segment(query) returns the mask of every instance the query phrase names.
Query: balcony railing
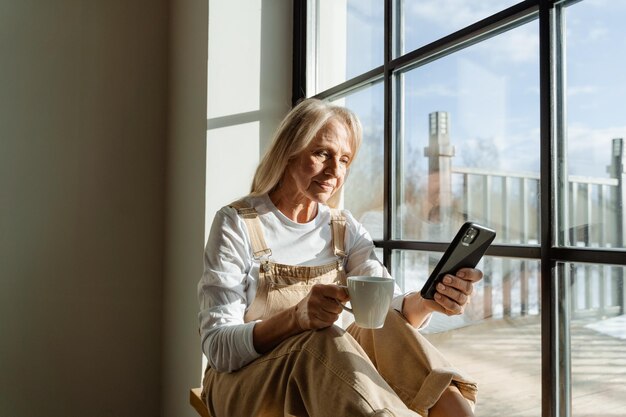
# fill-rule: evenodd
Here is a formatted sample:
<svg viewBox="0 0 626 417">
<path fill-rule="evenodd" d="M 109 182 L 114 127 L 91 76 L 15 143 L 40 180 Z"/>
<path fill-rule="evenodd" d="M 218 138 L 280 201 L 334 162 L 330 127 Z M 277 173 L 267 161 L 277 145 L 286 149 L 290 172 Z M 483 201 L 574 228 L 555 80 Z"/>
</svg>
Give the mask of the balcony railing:
<svg viewBox="0 0 626 417">
<path fill-rule="evenodd" d="M 538 244 L 540 233 L 539 205 L 540 179 L 537 173 L 524 173 L 497 172 L 472 168 L 451 167 L 449 179 L 440 177 L 435 180 L 442 184 L 449 183 L 457 207 L 462 207 L 465 217 L 488 225 L 498 230 L 498 242 L 509 244 Z M 596 178 L 576 176 L 569 176 L 565 192 L 565 223 L 569 225 L 563 234 L 568 246 L 604 248 L 624 248 L 623 233 L 623 166 L 610 165 L 609 171 L 615 174 L 615 178 Z M 539 314 L 540 286 L 538 261 L 502 258 L 496 259 L 486 258 L 483 267 L 485 278 L 482 285 L 483 317 L 491 317 L 496 313 L 505 316 Z M 574 318 L 592 315 L 601 317 L 624 314 L 625 287 L 624 282 L 624 268 L 606 265 L 572 264 L 568 270 L 572 285 L 572 314 Z M 622 149 L 622 139 L 614 139 L 614 149 Z M 623 157 L 613 158 L 614 163 L 621 164 Z"/>
</svg>

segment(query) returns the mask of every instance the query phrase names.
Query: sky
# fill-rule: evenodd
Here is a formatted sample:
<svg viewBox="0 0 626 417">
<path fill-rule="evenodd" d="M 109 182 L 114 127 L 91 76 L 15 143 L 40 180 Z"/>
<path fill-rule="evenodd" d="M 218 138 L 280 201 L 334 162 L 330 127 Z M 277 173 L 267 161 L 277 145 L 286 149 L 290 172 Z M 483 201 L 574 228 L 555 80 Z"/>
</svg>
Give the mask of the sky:
<svg viewBox="0 0 626 417">
<path fill-rule="evenodd" d="M 475 166 L 495 170 L 522 172 L 539 172 L 539 45 L 538 22 L 534 21 L 405 73 L 403 94 L 405 143 L 409 148 L 420 150 L 426 145 L 428 130 L 428 112 L 445 110 L 450 115 L 451 140 L 456 149 L 454 164 L 458 166 Z M 612 138 L 626 138 L 626 73 L 623 60 L 626 49 L 626 32 L 622 24 L 626 17 L 626 1 L 584 0 L 565 8 L 566 110 L 569 174 L 582 176 L 608 177 L 606 167 L 610 161 Z M 515 3 L 502 0 L 475 0 L 463 2 L 459 0 L 405 0 L 404 37 L 405 52 L 419 47 Z M 383 64 L 382 0 L 350 0 L 348 4 L 348 34 L 346 60 L 346 79 Z M 372 111 L 373 104 L 380 95 L 380 88 L 374 88 L 369 99 L 362 100 L 368 93 L 360 93 L 357 99 L 347 100 L 346 105 L 357 110 L 366 127 L 373 112 L 382 111 L 382 102 Z M 490 151 L 481 157 L 481 149 Z M 425 167 L 426 159 L 417 162 Z"/>
</svg>

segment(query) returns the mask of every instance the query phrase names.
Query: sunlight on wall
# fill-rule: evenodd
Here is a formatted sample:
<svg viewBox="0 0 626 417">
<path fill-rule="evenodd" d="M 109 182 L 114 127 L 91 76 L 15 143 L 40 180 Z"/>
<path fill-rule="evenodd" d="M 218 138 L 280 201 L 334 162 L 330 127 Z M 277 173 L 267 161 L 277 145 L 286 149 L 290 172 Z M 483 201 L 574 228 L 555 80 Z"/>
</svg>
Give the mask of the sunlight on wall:
<svg viewBox="0 0 626 417">
<path fill-rule="evenodd" d="M 206 194 L 206 237 L 216 211 L 232 200 L 247 193 L 254 169 L 258 161 L 261 77 L 261 35 L 262 9 L 260 0 L 246 2 L 246 8 L 222 1 L 211 1 L 209 11 L 209 41 L 208 62 Z"/>
<path fill-rule="evenodd" d="M 207 146 L 206 187 L 207 191 L 206 200 L 206 212 L 205 242 L 206 242 L 212 221 L 216 211 L 223 206 L 248 193 L 252 177 L 258 161 L 259 149 L 259 121 L 244 123 L 222 128 L 210 129 L 207 133 L 208 142 Z"/>
<path fill-rule="evenodd" d="M 239 4 L 223 1 L 210 1 L 209 16 L 209 50 L 207 119 L 240 114 L 259 110 L 260 100 L 261 72 L 261 33 L 262 11 L 261 0 L 248 0 L 243 8 Z"/>
</svg>

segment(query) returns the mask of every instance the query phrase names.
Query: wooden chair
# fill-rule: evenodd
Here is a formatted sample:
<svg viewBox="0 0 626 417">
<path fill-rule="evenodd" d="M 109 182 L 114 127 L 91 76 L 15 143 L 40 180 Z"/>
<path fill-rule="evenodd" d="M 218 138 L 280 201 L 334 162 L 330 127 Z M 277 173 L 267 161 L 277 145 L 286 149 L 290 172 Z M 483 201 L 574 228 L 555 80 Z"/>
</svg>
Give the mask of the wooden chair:
<svg viewBox="0 0 626 417">
<path fill-rule="evenodd" d="M 190 394 L 189 399 L 190 403 L 193 407 L 198 413 L 202 417 L 211 417 L 207 408 L 203 401 L 202 402 L 201 396 L 202 388 L 200 387 L 198 388 L 194 388 L 190 389 Z"/>
</svg>

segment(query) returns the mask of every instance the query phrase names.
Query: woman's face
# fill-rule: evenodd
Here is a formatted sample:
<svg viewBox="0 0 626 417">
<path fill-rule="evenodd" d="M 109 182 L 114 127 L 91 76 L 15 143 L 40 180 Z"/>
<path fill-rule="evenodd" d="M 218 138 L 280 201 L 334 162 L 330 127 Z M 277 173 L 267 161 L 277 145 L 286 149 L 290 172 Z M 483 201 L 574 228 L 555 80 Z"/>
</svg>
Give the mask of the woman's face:
<svg viewBox="0 0 626 417">
<path fill-rule="evenodd" d="M 331 119 L 312 141 L 306 149 L 289 162 L 283 178 L 283 187 L 297 198 L 325 204 L 343 184 L 354 153 L 351 147 L 348 132 L 342 123 Z"/>
</svg>

